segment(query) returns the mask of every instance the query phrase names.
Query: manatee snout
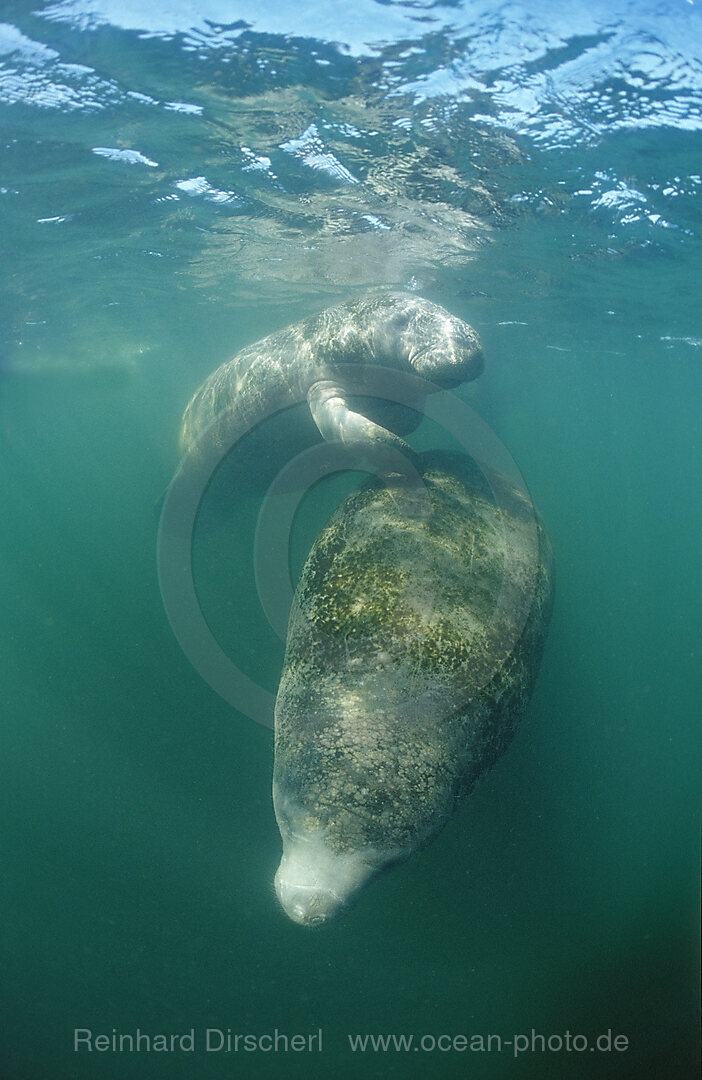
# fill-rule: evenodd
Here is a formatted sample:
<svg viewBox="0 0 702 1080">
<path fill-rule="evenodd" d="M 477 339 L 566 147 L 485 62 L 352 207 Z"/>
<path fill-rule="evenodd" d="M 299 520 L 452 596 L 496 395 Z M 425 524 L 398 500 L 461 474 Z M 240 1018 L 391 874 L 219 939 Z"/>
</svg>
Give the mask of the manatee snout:
<svg viewBox="0 0 702 1080">
<path fill-rule="evenodd" d="M 275 889 L 283 910 L 295 923 L 312 927 L 320 925 L 345 911 L 355 899 L 357 893 L 377 871 L 377 867 L 357 854 L 336 854 L 328 849 L 321 833 L 284 837 L 283 855 L 275 877 Z"/>
<path fill-rule="evenodd" d="M 296 923 L 310 927 L 318 926 L 344 913 L 355 901 L 362 888 L 383 869 L 397 861 L 395 852 L 381 852 L 371 849 L 336 851 L 329 846 L 329 831 L 306 823 L 302 812 L 295 808 L 276 785 L 274 789 L 274 806 L 283 843 L 283 853 L 274 881 L 276 893 L 283 910 Z"/>
<path fill-rule="evenodd" d="M 427 350 L 416 365 L 417 370 L 423 377 L 445 389 L 450 389 L 477 378 L 484 370 L 484 357 L 480 340 L 476 331 L 469 325 L 456 318 L 449 317 L 446 329 Z"/>
<path fill-rule="evenodd" d="M 339 914 L 347 908 L 353 895 L 361 886 L 367 876 L 354 874 L 351 866 L 344 865 L 342 860 L 324 852 L 322 840 L 316 843 L 305 838 L 299 838 L 285 845 L 283 856 L 275 877 L 275 889 L 283 910 L 296 923 L 310 927 L 320 925 Z"/>
</svg>

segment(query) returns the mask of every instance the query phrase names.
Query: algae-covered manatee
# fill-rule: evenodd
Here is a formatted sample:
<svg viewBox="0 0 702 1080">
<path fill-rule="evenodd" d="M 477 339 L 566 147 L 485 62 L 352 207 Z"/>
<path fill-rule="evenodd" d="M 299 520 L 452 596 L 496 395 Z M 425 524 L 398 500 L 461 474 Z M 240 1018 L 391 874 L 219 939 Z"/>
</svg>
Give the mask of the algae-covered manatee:
<svg viewBox="0 0 702 1080">
<path fill-rule="evenodd" d="M 419 850 L 443 827 L 458 801 L 505 750 L 532 693 L 545 641 L 552 600 L 552 555 L 549 540 L 525 490 L 478 468 L 467 456 L 437 452 L 419 456 L 418 480 L 371 481 L 343 502 L 314 543 L 301 575 L 290 616 L 285 661 L 275 709 L 274 807 L 283 842 L 283 855 L 274 883 L 284 911 L 297 923 L 315 926 L 341 913 L 373 875 Z"/>
</svg>

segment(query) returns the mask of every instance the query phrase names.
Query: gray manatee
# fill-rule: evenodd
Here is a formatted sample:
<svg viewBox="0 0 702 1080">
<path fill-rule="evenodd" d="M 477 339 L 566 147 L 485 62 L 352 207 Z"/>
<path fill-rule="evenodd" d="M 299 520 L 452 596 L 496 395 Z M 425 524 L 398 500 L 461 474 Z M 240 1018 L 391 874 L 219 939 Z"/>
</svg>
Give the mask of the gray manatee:
<svg viewBox="0 0 702 1080">
<path fill-rule="evenodd" d="M 550 617 L 552 592 L 552 555 L 548 538 L 527 494 L 503 478 L 481 470 L 465 455 L 438 452 L 418 455 L 421 483 L 371 481 L 346 499 L 317 538 L 303 568 L 290 616 L 285 661 L 275 709 L 274 807 L 283 842 L 283 856 L 274 883 L 284 911 L 299 924 L 318 925 L 340 913 L 373 876 L 422 848 L 443 827 L 457 803 L 504 751 L 533 691 Z"/>
<path fill-rule="evenodd" d="M 354 446 L 379 443 L 410 453 L 400 435 L 414 429 L 419 420 L 424 396 L 433 389 L 452 387 L 476 377 L 482 372 L 483 360 L 479 336 L 468 324 L 432 302 L 407 293 L 380 292 L 333 307 L 287 327 L 243 349 L 208 376 L 189 401 L 183 416 L 179 443 L 182 456 L 196 466 L 215 462 L 226 454 L 234 442 L 251 433 L 261 421 L 292 406 L 304 405 L 304 415 L 287 420 L 281 416 L 260 441 L 248 446 L 246 473 L 266 473 L 266 458 L 273 457 L 268 472 L 273 476 L 288 458 L 321 437 Z M 398 376 L 414 377 L 408 401 L 398 398 Z M 378 368 L 387 375 L 384 386 L 378 383 Z"/>
</svg>

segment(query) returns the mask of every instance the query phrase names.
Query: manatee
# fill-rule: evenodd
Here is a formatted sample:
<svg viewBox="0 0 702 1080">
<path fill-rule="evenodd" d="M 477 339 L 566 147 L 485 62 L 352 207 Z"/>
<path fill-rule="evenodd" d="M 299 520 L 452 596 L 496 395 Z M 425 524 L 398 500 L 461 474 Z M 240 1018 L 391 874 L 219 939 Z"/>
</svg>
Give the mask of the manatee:
<svg viewBox="0 0 702 1080">
<path fill-rule="evenodd" d="M 287 419 L 278 415 L 273 434 L 267 427 L 265 438 L 248 445 L 246 472 L 273 476 L 289 456 L 321 438 L 353 446 L 381 443 L 409 454 L 409 448 L 400 436 L 414 429 L 419 421 L 424 397 L 431 390 L 454 387 L 479 375 L 484 364 L 479 335 L 468 324 L 432 302 L 410 294 L 381 292 L 336 306 L 291 325 L 247 347 L 210 374 L 194 394 L 183 413 L 179 447 L 183 458 L 196 466 L 220 461 L 237 441 L 251 434 L 264 419 L 303 402 L 306 416 Z M 410 377 L 411 390 L 397 384 L 401 376 Z M 379 368 L 387 376 L 383 386 L 378 381 Z"/>
<path fill-rule="evenodd" d="M 552 593 L 552 554 L 548 537 L 526 491 L 504 478 L 481 469 L 466 455 L 438 451 L 418 455 L 420 483 L 373 479 L 346 499 L 316 539 L 307 559 L 295 593 L 275 711 L 274 808 L 284 847 L 274 886 L 283 909 L 296 923 L 318 925 L 343 912 L 372 877 L 423 848 L 445 824 L 457 803 L 506 749 L 533 690 L 550 617 Z"/>
</svg>

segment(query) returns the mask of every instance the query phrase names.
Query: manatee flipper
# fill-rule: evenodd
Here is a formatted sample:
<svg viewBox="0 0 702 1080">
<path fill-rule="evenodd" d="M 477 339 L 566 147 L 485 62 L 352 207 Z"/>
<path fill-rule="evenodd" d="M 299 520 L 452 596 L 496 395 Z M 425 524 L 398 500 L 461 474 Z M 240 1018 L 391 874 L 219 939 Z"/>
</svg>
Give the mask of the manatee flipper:
<svg viewBox="0 0 702 1080">
<path fill-rule="evenodd" d="M 343 387 L 330 380 L 321 380 L 314 383 L 308 391 L 307 398 L 311 413 L 318 429 L 325 441 L 338 441 L 347 446 L 365 445 L 370 446 L 380 444 L 388 446 L 413 459 L 415 455 L 410 446 L 401 438 L 362 414 L 351 409 L 347 403 L 347 394 Z"/>
</svg>

